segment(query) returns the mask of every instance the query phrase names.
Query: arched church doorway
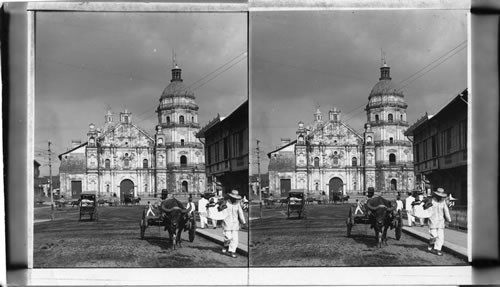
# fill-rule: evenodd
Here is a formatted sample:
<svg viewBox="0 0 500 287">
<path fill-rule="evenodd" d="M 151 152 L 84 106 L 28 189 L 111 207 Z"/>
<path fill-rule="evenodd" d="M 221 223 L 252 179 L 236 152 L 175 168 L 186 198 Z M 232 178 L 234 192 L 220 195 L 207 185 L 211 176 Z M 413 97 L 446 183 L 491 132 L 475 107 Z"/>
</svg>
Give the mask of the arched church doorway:
<svg viewBox="0 0 500 287">
<path fill-rule="evenodd" d="M 187 181 L 183 181 L 182 184 L 182 192 L 187 193 L 188 191 L 188 183 Z"/>
<path fill-rule="evenodd" d="M 391 182 L 391 191 L 396 191 L 397 189 L 397 181 L 396 179 L 392 179 Z"/>
<path fill-rule="evenodd" d="M 340 178 L 336 177 L 333 178 L 329 180 L 329 197 L 330 201 L 332 201 L 334 197 L 334 194 L 338 194 L 340 191 L 340 194 L 343 194 L 343 182 Z"/>
<path fill-rule="evenodd" d="M 123 201 L 125 200 L 125 197 L 134 197 L 134 183 L 129 179 L 124 179 L 120 184 L 120 200 Z"/>
</svg>

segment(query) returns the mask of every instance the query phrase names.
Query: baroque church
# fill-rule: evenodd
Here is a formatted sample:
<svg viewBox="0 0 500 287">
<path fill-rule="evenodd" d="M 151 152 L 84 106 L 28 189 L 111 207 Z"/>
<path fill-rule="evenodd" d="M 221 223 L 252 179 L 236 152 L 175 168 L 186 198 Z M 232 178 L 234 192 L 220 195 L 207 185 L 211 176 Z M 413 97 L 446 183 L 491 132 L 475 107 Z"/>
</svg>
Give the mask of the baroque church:
<svg viewBox="0 0 500 287">
<path fill-rule="evenodd" d="M 195 194 L 204 192 L 205 185 L 204 146 L 195 136 L 201 128 L 198 122 L 198 108 L 194 94 L 183 82 L 180 69 L 175 63 L 172 72 L 172 79 L 161 95 L 156 111 L 158 119 L 154 135 L 149 134 L 133 122 L 132 113 L 126 110 L 120 113 L 116 122 L 110 109 L 105 116 L 103 125 L 99 128 L 93 123 L 89 124 L 86 143 L 72 142 L 74 147 L 58 156 L 61 162 L 59 170 L 61 195 L 67 198 L 78 198 L 80 193 L 89 192 L 108 197 L 116 195 L 122 199 L 126 196 L 155 196 L 165 189 L 176 192 Z"/>
<path fill-rule="evenodd" d="M 268 170 L 269 174 L 269 190 L 279 196 L 286 196 L 286 192 L 295 189 L 308 190 L 311 194 L 319 195 L 325 193 L 331 200 L 334 194 L 339 192 L 345 195 L 360 193 L 372 188 L 379 192 L 391 192 L 411 190 L 414 188 L 414 176 L 412 146 L 411 141 L 403 134 L 409 126 L 406 117 L 406 111 L 407 105 L 404 100 L 404 95 L 391 80 L 390 73 L 390 67 L 384 63 L 380 70 L 379 82 L 372 88 L 368 98 L 368 103 L 365 108 L 367 119 L 363 133 L 359 133 L 342 120 L 341 111 L 333 107 L 328 113 L 328 117 L 324 119 L 319 107 L 315 113 L 313 123 L 307 126 L 302 122 L 298 123 L 295 140 L 283 139 L 280 147 L 267 154 L 270 159 Z"/>
</svg>

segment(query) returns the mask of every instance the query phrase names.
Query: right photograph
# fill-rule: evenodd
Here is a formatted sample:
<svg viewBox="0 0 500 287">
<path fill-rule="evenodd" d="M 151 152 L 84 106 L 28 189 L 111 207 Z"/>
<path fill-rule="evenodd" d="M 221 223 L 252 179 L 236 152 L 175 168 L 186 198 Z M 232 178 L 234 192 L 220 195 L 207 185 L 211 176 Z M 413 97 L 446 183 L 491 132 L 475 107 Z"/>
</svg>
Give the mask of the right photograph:
<svg viewBox="0 0 500 287">
<path fill-rule="evenodd" d="M 249 32 L 250 98 L 249 267 L 420 266 L 468 266 L 468 227 L 467 169 L 469 92 L 467 84 L 468 10 L 340 10 L 336 11 L 250 11 Z"/>
</svg>

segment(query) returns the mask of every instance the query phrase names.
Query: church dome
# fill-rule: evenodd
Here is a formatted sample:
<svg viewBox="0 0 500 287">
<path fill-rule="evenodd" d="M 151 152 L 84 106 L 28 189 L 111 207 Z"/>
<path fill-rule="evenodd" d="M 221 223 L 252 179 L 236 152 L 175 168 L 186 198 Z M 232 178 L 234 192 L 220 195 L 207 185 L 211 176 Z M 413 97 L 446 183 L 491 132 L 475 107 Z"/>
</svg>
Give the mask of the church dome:
<svg viewBox="0 0 500 287">
<path fill-rule="evenodd" d="M 392 94 L 396 93 L 399 94 L 401 93 L 397 88 L 395 84 L 390 80 L 384 79 L 385 80 L 380 80 L 372 89 L 370 93 L 370 98 L 371 96 L 387 94 Z"/>
<path fill-rule="evenodd" d="M 390 75 L 390 67 L 385 64 L 380 68 L 381 72 L 381 75 L 379 79 L 379 81 L 372 89 L 370 93 L 369 99 L 375 96 L 386 95 L 392 95 L 403 96 L 403 94 L 392 81 Z"/>
<path fill-rule="evenodd" d="M 191 90 L 191 89 L 181 82 L 179 81 L 174 81 L 170 83 L 169 83 L 167 87 L 164 90 L 161 96 L 161 98 L 167 97 L 170 96 L 194 96 L 194 94 Z"/>
<path fill-rule="evenodd" d="M 189 87 L 188 87 L 184 84 L 182 79 L 181 76 L 181 72 L 182 70 L 176 64 L 175 66 L 172 70 L 172 77 L 171 81 L 164 90 L 161 96 L 161 100 L 162 99 L 166 97 L 179 96 L 183 96 L 187 97 L 194 98 L 194 94 Z"/>
</svg>

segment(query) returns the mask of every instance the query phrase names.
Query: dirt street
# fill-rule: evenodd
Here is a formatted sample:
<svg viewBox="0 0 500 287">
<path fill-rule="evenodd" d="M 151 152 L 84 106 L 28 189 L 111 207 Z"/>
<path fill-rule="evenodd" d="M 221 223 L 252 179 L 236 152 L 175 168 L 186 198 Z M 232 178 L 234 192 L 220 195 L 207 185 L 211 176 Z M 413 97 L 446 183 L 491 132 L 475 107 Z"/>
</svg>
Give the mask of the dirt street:
<svg viewBox="0 0 500 287">
<path fill-rule="evenodd" d="M 121 206 L 119 207 L 99 207 L 99 221 L 78 221 L 79 211 L 76 207 L 67 207 L 56 211 L 54 220 L 35 223 L 34 230 L 34 268 L 109 267 L 150 267 L 154 268 L 173 267 L 248 267 L 248 258 L 240 255 L 237 259 L 221 254 L 221 246 L 196 235 L 194 242 L 189 242 L 187 232 L 182 233 L 182 248 L 172 251 L 167 233 L 156 226 L 149 227 L 146 231 L 144 240 L 140 239 L 139 223 L 144 206 Z M 35 208 L 35 220 L 50 219 L 50 208 Z"/>
<path fill-rule="evenodd" d="M 348 204 L 339 205 L 315 205 L 307 206 L 307 219 L 298 219 L 296 214 L 292 214 L 291 218 L 287 219 L 286 208 L 263 208 L 263 219 L 255 219 L 250 222 L 250 266 L 418 266 L 441 265 L 467 265 L 465 261 L 446 253 L 440 257 L 428 252 L 426 243 L 404 234 L 399 241 L 395 239 L 395 230 L 388 230 L 388 246 L 377 247 L 374 231 L 367 225 L 358 224 L 353 227 L 351 237 L 347 237 L 346 218 L 348 214 Z M 251 217 L 259 217 L 259 208 L 253 208 Z"/>
</svg>

